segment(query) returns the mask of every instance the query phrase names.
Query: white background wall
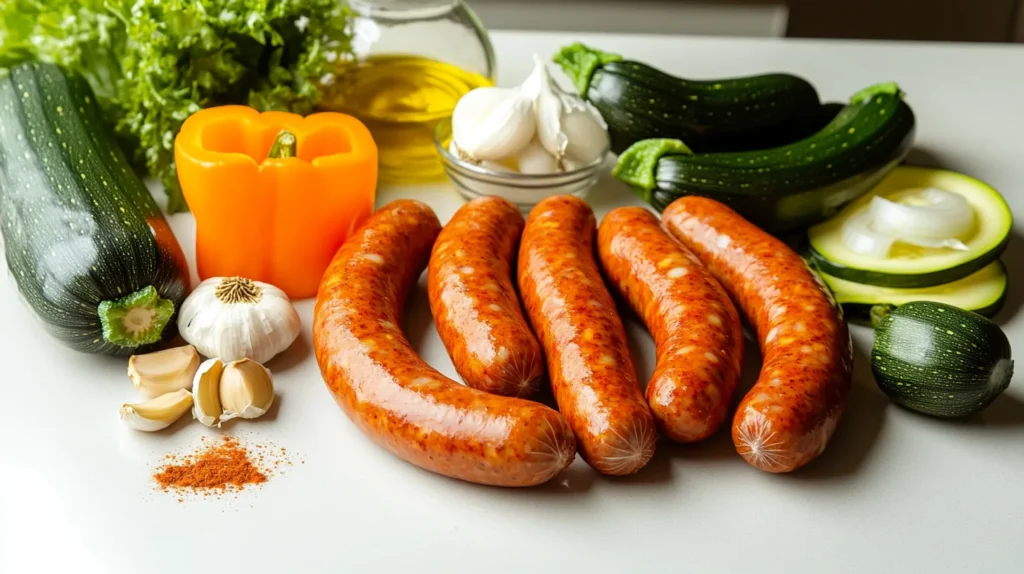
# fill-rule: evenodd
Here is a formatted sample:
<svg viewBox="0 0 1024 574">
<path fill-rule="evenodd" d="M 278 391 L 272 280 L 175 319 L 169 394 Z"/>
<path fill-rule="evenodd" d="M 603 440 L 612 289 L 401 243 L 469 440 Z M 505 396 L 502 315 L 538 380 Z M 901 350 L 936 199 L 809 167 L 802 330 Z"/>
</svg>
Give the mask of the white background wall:
<svg viewBox="0 0 1024 574">
<path fill-rule="evenodd" d="M 661 34 L 686 34 L 735 35 L 761 37 L 781 37 L 785 35 L 788 12 L 784 5 L 760 5 L 756 6 L 691 4 L 677 0 L 467 0 L 488 29 L 551 30 L 585 32 L 637 32 Z"/>
</svg>

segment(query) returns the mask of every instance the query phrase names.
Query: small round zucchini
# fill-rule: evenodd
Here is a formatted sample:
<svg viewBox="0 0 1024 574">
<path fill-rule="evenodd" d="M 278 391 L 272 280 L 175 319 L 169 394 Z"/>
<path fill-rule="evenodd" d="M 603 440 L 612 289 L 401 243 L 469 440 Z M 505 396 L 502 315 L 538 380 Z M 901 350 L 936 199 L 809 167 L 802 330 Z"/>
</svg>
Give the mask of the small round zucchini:
<svg viewBox="0 0 1024 574">
<path fill-rule="evenodd" d="M 1013 369 L 1010 344 L 1005 334 L 996 324 L 982 316 L 950 305 L 931 301 L 914 301 L 901 306 L 879 305 L 872 309 L 872 322 L 875 328 L 875 339 L 871 356 L 871 366 L 877 385 L 896 403 L 911 410 L 936 417 L 951 418 L 966 416 L 983 410 L 1010 385 Z"/>
</svg>

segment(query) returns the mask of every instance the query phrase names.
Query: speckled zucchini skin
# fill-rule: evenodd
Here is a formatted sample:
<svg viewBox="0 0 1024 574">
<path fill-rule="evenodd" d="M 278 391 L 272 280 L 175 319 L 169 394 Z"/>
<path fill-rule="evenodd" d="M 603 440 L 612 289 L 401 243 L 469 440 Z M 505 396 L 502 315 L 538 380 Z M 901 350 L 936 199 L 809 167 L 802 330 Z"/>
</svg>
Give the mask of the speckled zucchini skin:
<svg viewBox="0 0 1024 574">
<path fill-rule="evenodd" d="M 613 151 L 619 153 L 637 141 L 652 138 L 679 138 L 696 153 L 761 149 L 793 142 L 809 135 L 827 123 L 815 88 L 803 78 L 783 73 L 704 81 L 682 79 L 635 61 L 619 61 L 605 64 L 593 72 L 585 97 L 601 114 L 608 125 Z"/>
<path fill-rule="evenodd" d="M 878 386 L 896 403 L 914 411 L 942 418 L 960 417 L 975 413 L 985 408 L 1009 386 L 1012 376 L 1011 343 L 996 324 L 978 314 L 937 302 L 922 301 L 904 304 L 876 319 L 875 338 L 871 358 L 871 367 Z"/>
<path fill-rule="evenodd" d="M 896 86 L 885 85 L 859 94 L 820 131 L 798 142 L 770 149 L 744 152 L 701 154 L 686 150 L 682 153 L 664 153 L 656 158 L 648 156 L 645 145 L 655 148 L 658 140 L 641 141 L 621 155 L 615 173 L 659 212 L 681 196 L 699 195 L 723 202 L 760 227 L 772 233 L 781 233 L 803 228 L 830 217 L 878 184 L 909 152 L 915 137 L 915 117 Z"/>
<path fill-rule="evenodd" d="M 55 338 L 77 351 L 121 356 L 143 351 L 155 344 L 133 347 L 114 344 L 105 337 L 98 312 L 101 302 L 119 301 L 152 285 L 161 298 L 172 301 L 176 310 L 189 290 L 189 274 L 182 250 L 154 199 L 130 166 L 102 119 L 88 84 L 78 76 L 67 76 L 53 64 L 29 63 L 13 68 L 8 76 L 0 80 L 0 222 L 7 265 L 25 299 Z M 176 333 L 172 319 L 160 337 L 165 341 Z"/>
</svg>

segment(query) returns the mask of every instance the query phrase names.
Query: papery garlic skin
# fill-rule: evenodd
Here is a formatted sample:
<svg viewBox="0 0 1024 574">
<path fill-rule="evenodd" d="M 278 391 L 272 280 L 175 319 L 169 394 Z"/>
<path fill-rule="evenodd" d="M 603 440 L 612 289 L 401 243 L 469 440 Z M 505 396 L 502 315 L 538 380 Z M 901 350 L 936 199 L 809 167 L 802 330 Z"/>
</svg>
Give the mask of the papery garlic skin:
<svg viewBox="0 0 1024 574">
<path fill-rule="evenodd" d="M 576 94 L 563 90 L 554 80 L 549 73 L 546 62 L 535 56 L 535 69 L 530 79 L 536 78 L 539 83 L 535 105 L 537 120 L 537 138 L 547 151 L 558 160 L 569 158 L 584 165 L 589 165 L 602 157 L 611 145 L 606 124 L 598 111 L 591 105 Z"/>
<path fill-rule="evenodd" d="M 273 377 L 270 371 L 256 361 L 242 360 L 226 364 L 220 378 L 219 393 L 223 414 L 220 420 L 228 420 L 232 418 L 255 419 L 266 413 L 273 403 L 274 397 Z"/>
<path fill-rule="evenodd" d="M 224 361 L 234 361 L 246 358 L 262 363 L 269 360 L 289 347 L 298 336 L 301 324 L 298 314 L 287 295 L 281 290 L 269 284 L 238 277 L 218 277 L 205 280 L 185 299 L 179 311 L 178 324 L 182 337 L 205 356 L 218 358 Z"/>
<path fill-rule="evenodd" d="M 476 165 L 493 171 L 505 173 L 513 173 L 516 171 L 500 162 L 487 160 L 487 161 L 474 160 L 460 150 L 453 139 L 449 144 L 448 150 L 450 154 L 462 161 Z"/>
<path fill-rule="evenodd" d="M 202 424 L 209 427 L 219 427 L 222 421 L 223 409 L 220 402 L 220 383 L 224 368 L 223 362 L 216 358 L 211 358 L 201 364 L 194 378 L 191 391 L 193 396 L 193 417 Z"/>
<path fill-rule="evenodd" d="M 590 165 L 599 160 L 605 155 L 610 147 L 610 139 L 607 129 L 600 121 L 596 121 L 594 117 L 601 118 L 596 110 L 592 112 L 588 110 L 575 109 L 563 115 L 562 120 L 562 130 L 567 136 L 568 144 L 565 150 L 565 158 L 576 161 L 583 165 Z"/>
<path fill-rule="evenodd" d="M 473 161 L 497 161 L 514 155 L 527 145 L 534 136 L 536 124 L 533 111 L 533 101 L 518 90 L 493 87 L 484 87 L 471 90 L 460 99 L 452 113 L 452 126 L 453 140 L 461 151 Z"/>
<path fill-rule="evenodd" d="M 168 427 L 184 415 L 192 406 L 192 394 L 187 390 L 181 389 L 149 400 L 143 403 L 131 404 L 123 404 L 119 411 L 119 418 L 128 426 L 133 429 L 147 432 L 155 432 Z"/>
<path fill-rule="evenodd" d="M 200 365 L 200 358 L 194 346 L 186 345 L 140 355 L 132 355 L 128 362 L 128 375 L 138 392 L 148 398 L 153 398 L 182 389 L 191 388 L 193 378 Z"/>
</svg>

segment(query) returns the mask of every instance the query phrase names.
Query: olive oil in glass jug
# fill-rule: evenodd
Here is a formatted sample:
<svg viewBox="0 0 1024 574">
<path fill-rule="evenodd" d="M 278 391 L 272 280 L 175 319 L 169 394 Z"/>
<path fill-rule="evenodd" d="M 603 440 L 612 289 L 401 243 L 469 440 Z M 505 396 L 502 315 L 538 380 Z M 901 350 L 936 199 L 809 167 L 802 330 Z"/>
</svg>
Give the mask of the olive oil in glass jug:
<svg viewBox="0 0 1024 574">
<path fill-rule="evenodd" d="M 348 0 L 353 13 L 353 59 L 339 64 L 332 82 L 325 86 L 322 108 L 354 115 L 367 125 L 379 147 L 379 178 L 382 183 L 399 184 L 425 183 L 442 179 L 444 173 L 432 139 L 438 121 L 449 118 L 462 95 L 477 87 L 493 85 L 495 74 L 493 50 L 484 27 L 469 7 L 461 0 Z"/>
</svg>

